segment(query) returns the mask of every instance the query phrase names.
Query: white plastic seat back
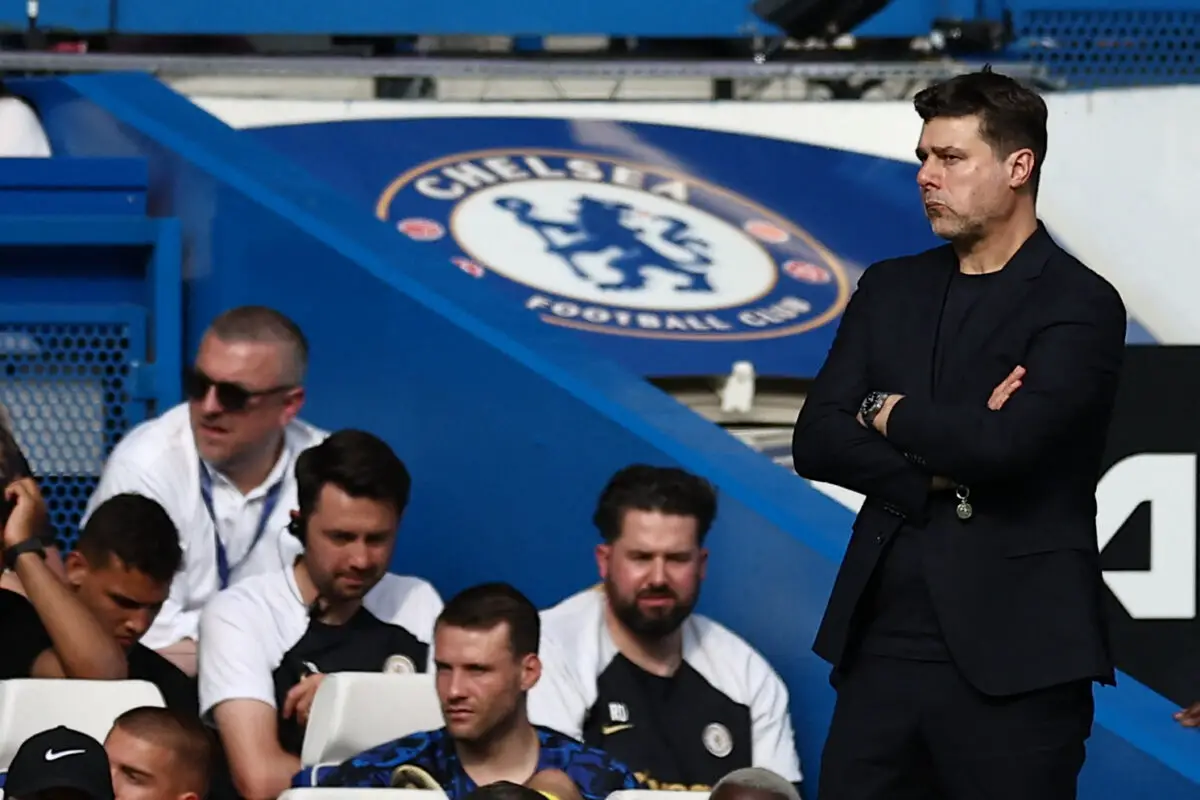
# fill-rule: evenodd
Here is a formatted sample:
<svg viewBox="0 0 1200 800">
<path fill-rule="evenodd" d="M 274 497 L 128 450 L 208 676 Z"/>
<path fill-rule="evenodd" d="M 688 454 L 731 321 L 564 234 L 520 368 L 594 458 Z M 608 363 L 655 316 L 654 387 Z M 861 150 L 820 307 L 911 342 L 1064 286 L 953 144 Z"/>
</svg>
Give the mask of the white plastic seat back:
<svg viewBox="0 0 1200 800">
<path fill-rule="evenodd" d="M 290 788 L 280 795 L 277 800 L 446 800 L 447 795 L 441 791 L 405 789 L 309 787 L 310 788 Z"/>
<path fill-rule="evenodd" d="M 707 791 L 676 791 L 654 790 L 619 790 L 610 794 L 607 800 L 706 800 L 711 793 Z"/>
<path fill-rule="evenodd" d="M 20 745 L 32 735 L 62 725 L 89 735 L 103 742 L 117 717 L 126 711 L 141 706 L 164 706 L 163 698 L 157 687 L 147 681 L 104 681 L 19 679 L 0 681 L 0 767 L 7 768 Z"/>
<path fill-rule="evenodd" d="M 411 674 L 341 672 L 328 674 L 318 689 L 311 708 L 302 749 L 301 762 L 307 766 L 325 762 L 339 762 L 370 748 L 417 732 L 441 728 L 444 724 L 432 674 Z"/>
</svg>

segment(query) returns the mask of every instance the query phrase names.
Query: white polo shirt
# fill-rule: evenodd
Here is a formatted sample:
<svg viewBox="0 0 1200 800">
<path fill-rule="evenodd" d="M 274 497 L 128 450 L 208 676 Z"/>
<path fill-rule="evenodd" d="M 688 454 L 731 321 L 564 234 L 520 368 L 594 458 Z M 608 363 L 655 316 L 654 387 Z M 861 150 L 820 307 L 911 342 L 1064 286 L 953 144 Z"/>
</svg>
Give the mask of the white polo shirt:
<svg viewBox="0 0 1200 800">
<path fill-rule="evenodd" d="M 770 769 L 793 783 L 802 779 L 789 713 L 787 687 L 765 658 L 734 632 L 695 612 L 683 624 L 683 664 L 673 677 L 665 678 L 646 673 L 618 652 L 605 621 L 606 596 L 600 586 L 579 593 L 542 612 L 543 674 L 527 698 L 530 721 L 548 727 L 600 748 L 627 764 L 649 788 L 674 789 L 710 787 L 733 769 L 754 766 Z"/>
<path fill-rule="evenodd" d="M 99 504 L 119 493 L 135 493 L 154 499 L 163 506 L 179 531 L 183 560 L 162 610 L 141 641 L 150 649 L 161 649 L 186 638 L 198 637 L 200 611 L 219 589 L 215 525 L 201 494 L 200 461 L 189 421 L 188 406 L 184 402 L 156 418 L 137 425 L 122 438 L 106 462 L 98 486 L 88 502 L 84 523 Z M 300 452 L 323 441 L 329 433 L 296 419 L 286 428 L 284 451 L 263 484 L 244 495 L 215 470 L 207 469 L 212 480 L 212 503 L 231 570 L 230 585 L 250 576 L 289 567 L 303 547 L 286 530 L 291 511 L 298 507 L 293 463 Z M 261 538 L 250 553 L 268 496 L 278 482 L 279 492 Z"/>
<path fill-rule="evenodd" d="M 288 692 L 305 674 L 344 672 L 428 672 L 432 663 L 433 628 L 444 604 L 433 586 L 420 578 L 387 574 L 364 596 L 361 610 L 349 621 L 338 626 L 312 620 L 295 579 L 293 568 L 249 577 L 215 596 L 201 616 L 199 658 L 199 693 L 201 713 L 210 724 L 212 709 L 226 700 L 252 699 L 279 709 Z M 291 720 L 279 720 L 278 734 L 286 750 L 299 754 L 304 732 Z"/>
</svg>

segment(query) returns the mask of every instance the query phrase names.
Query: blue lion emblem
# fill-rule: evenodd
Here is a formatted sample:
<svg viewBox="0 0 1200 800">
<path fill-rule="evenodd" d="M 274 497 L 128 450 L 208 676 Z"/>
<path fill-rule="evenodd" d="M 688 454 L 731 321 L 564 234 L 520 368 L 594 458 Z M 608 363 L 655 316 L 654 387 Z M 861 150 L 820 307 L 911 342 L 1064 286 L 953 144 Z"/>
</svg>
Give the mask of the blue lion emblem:
<svg viewBox="0 0 1200 800">
<path fill-rule="evenodd" d="M 537 232 L 545 244 L 546 251 L 562 259 L 576 276 L 603 290 L 638 290 L 646 285 L 646 270 L 657 269 L 685 279 L 687 283 L 676 287 L 679 292 L 714 292 L 706 273 L 713 263 L 707 252 L 709 244 L 692 233 L 686 222 L 670 217 L 657 217 L 667 226 L 661 235 L 663 240 L 688 252 L 692 259 L 683 261 L 669 257 L 641 239 L 641 232 L 631 225 L 628 216 L 638 211 L 628 204 L 600 199 L 584 194 L 575 199 L 576 211 L 574 220 L 569 222 L 546 220 L 535 216 L 533 204 L 521 198 L 505 197 L 495 200 L 497 206 L 513 214 L 516 220 Z M 596 255 L 615 249 L 607 264 L 624 276 L 616 282 L 599 283 L 575 260 L 581 255 Z M 558 243 L 548 235 L 553 230 L 570 238 L 566 243 Z"/>
</svg>

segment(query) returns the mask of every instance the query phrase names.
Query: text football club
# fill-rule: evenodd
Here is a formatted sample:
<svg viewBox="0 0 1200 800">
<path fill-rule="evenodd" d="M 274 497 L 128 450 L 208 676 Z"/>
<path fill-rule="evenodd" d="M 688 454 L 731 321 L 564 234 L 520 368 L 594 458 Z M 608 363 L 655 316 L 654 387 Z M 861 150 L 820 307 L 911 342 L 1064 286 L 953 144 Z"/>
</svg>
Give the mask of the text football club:
<svg viewBox="0 0 1200 800">
<path fill-rule="evenodd" d="M 445 250 L 446 263 L 477 279 L 495 275 L 520 295 L 523 306 L 550 324 L 635 337 L 701 341 L 741 341 L 795 335 L 835 321 L 847 302 L 851 285 L 845 270 L 833 254 L 793 222 L 727 189 L 680 172 L 589 153 L 546 149 L 472 151 L 445 157 L 410 170 L 393 181 L 377 202 L 376 215 L 416 242 Z"/>
</svg>

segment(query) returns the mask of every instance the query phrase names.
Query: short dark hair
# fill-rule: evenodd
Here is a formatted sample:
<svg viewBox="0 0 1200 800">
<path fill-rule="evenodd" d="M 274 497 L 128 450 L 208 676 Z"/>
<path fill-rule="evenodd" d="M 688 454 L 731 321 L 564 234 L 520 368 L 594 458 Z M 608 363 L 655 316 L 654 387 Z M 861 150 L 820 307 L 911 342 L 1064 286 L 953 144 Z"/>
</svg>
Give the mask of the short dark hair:
<svg viewBox="0 0 1200 800">
<path fill-rule="evenodd" d="M 169 583 L 181 565 L 182 555 L 177 528 L 163 507 L 156 501 L 138 494 L 123 493 L 112 496 L 97 506 L 88 519 L 79 535 L 76 548 L 94 568 L 105 565 L 110 557 L 116 557 L 128 568 L 142 573 L 158 583 Z"/>
<path fill-rule="evenodd" d="M 498 781 L 478 787 L 466 795 L 462 800 L 545 800 L 545 796 L 536 790 L 510 781 Z"/>
<path fill-rule="evenodd" d="M 331 434 L 321 443 L 302 452 L 296 460 L 295 471 L 300 516 L 306 520 L 314 512 L 322 487 L 331 483 L 352 497 L 370 499 L 391 504 L 398 515 L 403 514 L 410 496 L 412 480 L 408 469 L 386 442 L 371 434 L 360 430 L 344 429 Z"/>
<path fill-rule="evenodd" d="M 213 735 L 197 716 L 163 707 L 143 706 L 123 712 L 114 722 L 113 727 L 118 728 L 142 740 L 165 746 L 176 755 L 177 763 L 174 769 L 190 772 L 194 785 L 189 787 L 202 797 L 207 793 L 217 753 Z"/>
<path fill-rule="evenodd" d="M 915 110 L 925 123 L 935 118 L 978 116 L 981 136 L 999 156 L 1006 157 L 1017 150 L 1027 148 L 1033 151 L 1035 158 L 1030 186 L 1036 192 L 1048 144 L 1047 122 L 1048 110 L 1044 99 L 1035 91 L 1010 77 L 993 71 L 986 65 L 981 71 L 959 75 L 926 88 L 916 94 L 913 101 Z"/>
<path fill-rule="evenodd" d="M 501 582 L 491 582 L 474 586 L 461 591 L 447 602 L 437 620 L 437 626 L 444 625 L 477 631 L 490 630 L 502 623 L 507 623 L 509 628 L 510 646 L 515 658 L 538 653 L 540 637 L 540 617 L 536 606 L 521 592 L 509 584 Z"/>
<path fill-rule="evenodd" d="M 679 468 L 634 464 L 619 471 L 611 478 L 601 494 L 592 520 L 606 543 L 612 544 L 620 537 L 624 516 L 627 511 L 634 510 L 692 517 L 697 520 L 698 542 L 702 544 L 717 514 L 717 496 L 714 487 L 706 480 Z"/>
<path fill-rule="evenodd" d="M 291 361 L 288 367 L 287 381 L 296 386 L 303 382 L 308 365 L 309 347 L 307 340 L 298 324 L 282 313 L 269 307 L 248 305 L 227 310 L 215 318 L 209 326 L 208 332 L 225 342 L 258 342 L 280 344 L 288 349 Z"/>
</svg>

